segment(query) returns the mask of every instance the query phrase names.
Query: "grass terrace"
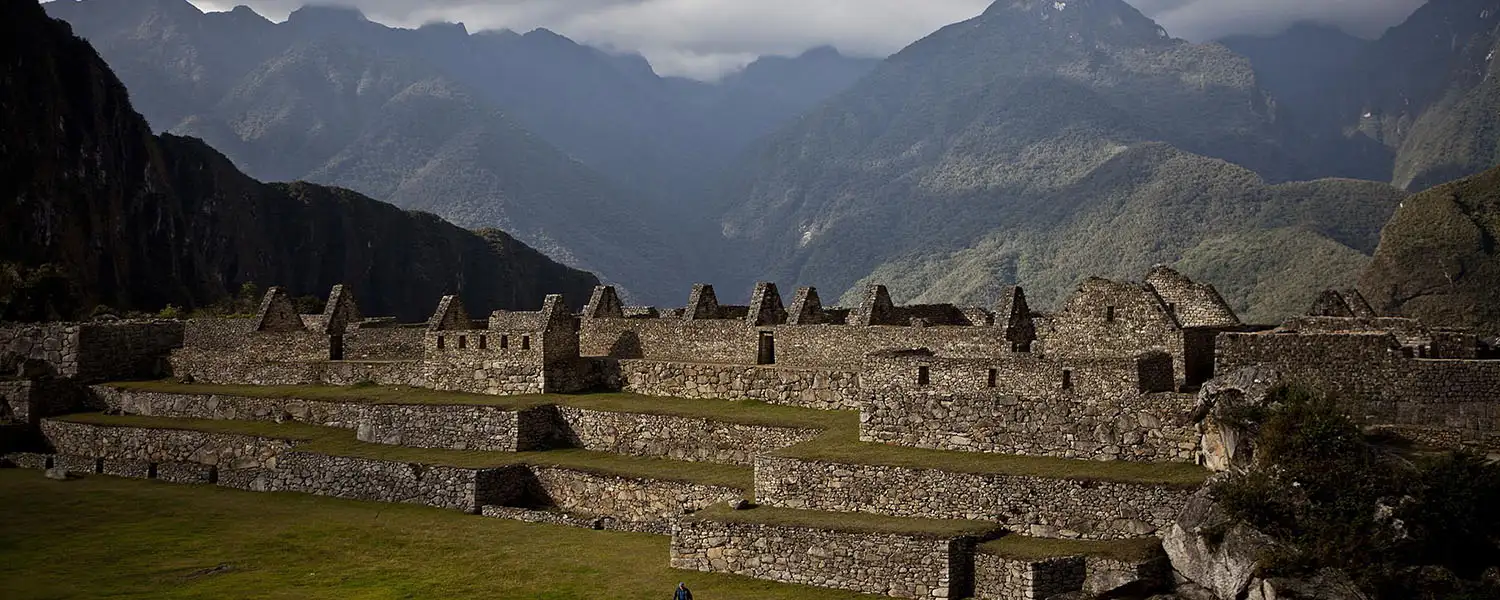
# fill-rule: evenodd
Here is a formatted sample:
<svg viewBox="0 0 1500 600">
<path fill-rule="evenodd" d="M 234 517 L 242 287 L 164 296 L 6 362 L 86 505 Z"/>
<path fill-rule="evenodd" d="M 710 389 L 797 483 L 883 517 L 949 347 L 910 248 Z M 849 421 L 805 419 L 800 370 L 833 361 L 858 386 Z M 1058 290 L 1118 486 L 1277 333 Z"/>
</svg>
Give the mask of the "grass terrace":
<svg viewBox="0 0 1500 600">
<path fill-rule="evenodd" d="M 876 465 L 961 472 L 1196 488 L 1204 483 L 1210 473 L 1200 466 L 1184 463 L 1110 462 L 927 449 L 863 442 L 858 440 L 858 414 L 852 411 L 824 411 L 768 404 L 754 401 L 695 400 L 612 393 L 570 395 L 494 396 L 391 386 L 250 386 L 186 384 L 169 381 L 109 383 L 116 388 L 165 393 L 240 396 L 371 403 L 499 406 L 514 410 L 550 405 L 561 405 L 601 411 L 665 415 L 756 425 L 821 429 L 826 432 L 816 439 L 778 452 L 781 457 L 859 465 Z"/>
<path fill-rule="evenodd" d="M 694 513 L 690 519 L 707 521 L 781 526 L 856 533 L 898 534 L 940 538 L 950 538 L 970 536 L 985 538 L 1000 534 L 1004 529 L 996 523 L 966 520 L 946 520 L 890 517 L 863 513 L 810 511 L 760 506 L 745 510 L 738 510 L 726 505 L 718 505 Z"/>
<path fill-rule="evenodd" d="M 982 544 L 977 548 L 978 552 L 1016 560 L 1037 561 L 1066 556 L 1085 556 L 1103 558 L 1127 562 L 1142 562 L 1163 556 L 1160 539 L 1154 537 L 1122 540 L 1098 541 L 1039 538 L 1010 534 L 995 540 Z"/>
<path fill-rule="evenodd" d="M 423 506 L 374 503 L 299 494 L 246 492 L 207 485 L 185 485 L 99 476 L 61 482 L 47 479 L 34 470 L 0 469 L 0 504 L 6 507 L 6 527 L 0 527 L 0 594 L 8 600 L 120 597 L 179 599 L 193 598 L 320 599 L 481 598 L 492 600 L 593 600 L 601 598 L 666 598 L 682 580 L 701 598 L 720 600 L 851 600 L 876 597 L 725 575 L 671 570 L 667 565 L 669 540 L 663 536 L 602 531 L 483 518 Z"/>
<path fill-rule="evenodd" d="M 254 421 L 208 420 L 86 413 L 51 419 L 102 426 L 181 430 L 253 436 L 299 441 L 295 450 L 320 454 L 475 469 L 504 467 L 518 464 L 563 468 L 622 477 L 679 481 L 736 488 L 749 492 L 753 487 L 753 469 L 744 466 L 638 457 L 573 449 L 517 453 L 418 448 L 360 442 L 353 431 L 289 422 L 281 423 Z"/>
<path fill-rule="evenodd" d="M 366 385 L 356 386 L 272 386 L 189 384 L 166 380 L 110 383 L 107 387 L 135 391 L 193 395 L 213 395 L 375 404 L 489 406 L 510 410 L 523 410 L 542 406 L 555 405 L 607 412 L 648 414 L 712 420 L 742 424 L 792 428 L 829 429 L 841 427 L 857 427 L 857 413 L 849 411 L 826 411 L 775 405 L 757 401 L 694 400 L 623 393 L 557 394 L 503 396 L 441 391 L 415 387 Z"/>
</svg>

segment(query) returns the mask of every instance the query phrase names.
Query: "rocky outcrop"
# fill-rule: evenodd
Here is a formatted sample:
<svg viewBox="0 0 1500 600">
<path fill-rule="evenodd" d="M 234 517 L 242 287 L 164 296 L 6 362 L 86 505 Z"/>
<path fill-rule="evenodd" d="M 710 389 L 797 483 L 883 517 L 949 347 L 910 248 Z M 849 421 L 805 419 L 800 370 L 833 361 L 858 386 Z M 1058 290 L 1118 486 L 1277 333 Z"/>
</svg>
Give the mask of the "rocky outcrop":
<svg viewBox="0 0 1500 600">
<path fill-rule="evenodd" d="M 1250 411 L 1267 405 L 1270 393 L 1285 380 L 1279 371 L 1262 365 L 1243 368 L 1205 383 L 1199 394 L 1199 405 L 1195 412 L 1199 417 L 1201 440 L 1202 465 L 1217 472 L 1246 469 L 1252 464 L 1254 446 L 1253 433 L 1243 417 Z"/>
<path fill-rule="evenodd" d="M 1246 600 L 1367 600 L 1368 596 L 1361 591 L 1342 571 L 1326 569 L 1307 579 L 1272 578 L 1268 579 L 1256 579 L 1251 583 Z"/>
<path fill-rule="evenodd" d="M 1250 587 L 1260 563 L 1262 553 L 1273 545 L 1271 538 L 1246 525 L 1232 522 L 1214 502 L 1206 488 L 1193 496 L 1175 522 L 1164 531 L 1163 546 L 1176 572 L 1183 578 L 1210 590 L 1220 598 L 1231 600 L 1238 598 Z"/>
</svg>

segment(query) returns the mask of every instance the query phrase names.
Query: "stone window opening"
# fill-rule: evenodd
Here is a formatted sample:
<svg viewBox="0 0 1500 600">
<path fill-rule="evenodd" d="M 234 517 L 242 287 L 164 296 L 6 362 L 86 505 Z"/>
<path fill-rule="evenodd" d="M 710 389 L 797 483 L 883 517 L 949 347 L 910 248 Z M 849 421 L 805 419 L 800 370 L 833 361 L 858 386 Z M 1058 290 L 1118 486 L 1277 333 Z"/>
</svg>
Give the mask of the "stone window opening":
<svg viewBox="0 0 1500 600">
<path fill-rule="evenodd" d="M 1105 320 L 1107 323 L 1111 323 L 1115 322 L 1116 318 L 1116 306 L 1107 306 L 1106 309 Z"/>
<path fill-rule="evenodd" d="M 531 346 L 531 340 L 530 336 L 524 336 L 523 334 L 521 341 L 521 350 L 529 350 Z"/>
<path fill-rule="evenodd" d="M 926 386 L 930 384 L 930 368 L 927 366 L 918 366 L 917 383 L 918 386 Z"/>
<path fill-rule="evenodd" d="M 458 337 L 458 349 L 467 349 L 467 336 L 462 335 Z"/>
<path fill-rule="evenodd" d="M 1062 390 L 1072 390 L 1073 388 L 1072 370 L 1064 370 L 1062 374 Z"/>
<path fill-rule="evenodd" d="M 105 462 L 103 458 L 95 458 L 94 473 L 99 474 L 104 474 L 104 462 Z"/>
<path fill-rule="evenodd" d="M 481 334 L 478 338 L 478 348 L 481 350 L 487 350 L 487 335 Z"/>
<path fill-rule="evenodd" d="M 159 475 L 158 474 L 158 463 L 148 463 L 147 479 L 157 479 Z"/>
<path fill-rule="evenodd" d="M 993 368 L 988 370 L 987 379 L 987 388 L 997 388 L 998 370 Z"/>
<path fill-rule="evenodd" d="M 507 349 L 509 346 L 509 339 L 508 335 L 500 335 L 500 349 Z"/>
<path fill-rule="evenodd" d="M 436 345 L 437 349 L 441 350 L 445 349 L 445 340 L 444 336 L 440 335 L 436 339 Z"/>
</svg>

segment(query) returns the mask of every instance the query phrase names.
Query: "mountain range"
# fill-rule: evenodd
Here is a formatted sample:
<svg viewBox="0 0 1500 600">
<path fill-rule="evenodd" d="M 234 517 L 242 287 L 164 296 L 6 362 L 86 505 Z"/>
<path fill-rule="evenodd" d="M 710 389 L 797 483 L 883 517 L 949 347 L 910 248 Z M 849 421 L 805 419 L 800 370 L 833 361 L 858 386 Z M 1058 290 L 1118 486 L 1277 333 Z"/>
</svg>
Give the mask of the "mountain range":
<svg viewBox="0 0 1500 600">
<path fill-rule="evenodd" d="M 154 133 L 133 107 L 125 88 L 89 45 L 31 1 L 0 4 L 0 163 L 8 175 L 0 183 L 0 273 L 0 320 L 78 318 L 105 304 L 116 309 L 156 310 L 170 303 L 189 310 L 224 300 L 246 283 L 283 286 L 296 295 L 323 295 L 335 284 L 350 284 L 366 314 L 393 315 L 412 322 L 426 319 L 442 294 L 462 294 L 475 310 L 537 307 L 546 293 L 563 293 L 580 305 L 597 279 L 590 274 L 565 267 L 500 231 L 469 232 L 428 214 L 406 212 L 347 190 L 301 183 L 265 185 L 242 174 L 229 160 L 197 139 Z"/>
<path fill-rule="evenodd" d="M 875 61 L 846 58 L 826 48 L 792 59 L 766 59 L 718 85 L 658 77 L 642 57 L 613 55 L 575 43 L 549 31 L 468 33 L 460 24 L 436 24 L 416 29 L 387 28 L 350 9 L 312 6 L 295 11 L 284 23 L 274 23 L 244 7 L 221 13 L 203 13 L 185 0 L 62 0 L 44 5 L 51 15 L 70 21 L 115 66 L 156 129 L 206 140 L 253 176 L 271 180 L 304 180 L 346 187 L 402 207 L 430 211 L 464 227 L 499 227 L 567 264 L 595 271 L 639 300 L 663 300 L 688 286 L 690 274 L 710 267 L 702 253 L 694 251 L 704 216 L 681 206 L 746 143 L 857 77 Z"/>
<path fill-rule="evenodd" d="M 1303 23 L 1277 35 L 1198 43 L 1179 40 L 1123 0 L 1001 0 L 973 19 L 943 28 L 883 61 L 850 58 L 824 47 L 796 57 L 765 58 L 716 83 L 657 76 L 643 58 L 591 49 L 548 30 L 471 32 L 457 23 L 401 29 L 379 25 L 348 9 L 305 8 L 274 24 L 245 8 L 206 15 L 182 0 L 61 0 L 44 5 L 101 48 L 158 129 L 203 138 L 253 175 L 343 185 L 398 205 L 426 209 L 466 227 L 498 226 L 566 263 L 595 270 L 642 303 L 678 303 L 691 280 L 747 291 L 755 280 L 814 286 L 850 304 L 869 281 L 886 283 L 897 301 L 988 303 L 1005 284 L 1022 284 L 1034 306 L 1049 308 L 1086 276 L 1136 277 L 1158 262 L 1212 282 L 1248 320 L 1270 322 L 1305 309 L 1321 289 L 1360 282 L 1408 194 L 1500 163 L 1500 99 L 1492 73 L 1500 0 L 1434 0 L 1376 40 L 1359 39 L 1331 27 Z"/>
</svg>

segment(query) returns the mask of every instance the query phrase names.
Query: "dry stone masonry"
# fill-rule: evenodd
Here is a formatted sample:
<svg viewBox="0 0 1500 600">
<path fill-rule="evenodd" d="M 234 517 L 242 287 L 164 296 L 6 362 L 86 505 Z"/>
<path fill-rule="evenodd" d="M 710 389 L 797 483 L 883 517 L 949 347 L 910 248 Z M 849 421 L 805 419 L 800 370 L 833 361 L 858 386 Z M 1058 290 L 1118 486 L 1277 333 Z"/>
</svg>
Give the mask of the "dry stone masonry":
<svg viewBox="0 0 1500 600">
<path fill-rule="evenodd" d="M 1246 373 L 1276 373 L 1275 381 L 1302 381 L 1327 390 L 1361 423 L 1429 445 L 1500 449 L 1500 360 L 1471 333 L 1375 313 L 1354 289 L 1325 292 L 1308 313 L 1273 328 L 1243 324 L 1214 288 L 1159 266 L 1138 283 L 1088 278 L 1055 313 L 1037 312 L 1019 287 L 1005 288 L 992 306 L 896 305 L 884 286 L 869 285 L 856 307 L 825 307 L 815 288 L 798 288 L 786 303 L 776 285 L 758 282 L 745 305 L 726 304 L 712 285 L 695 284 L 682 308 L 626 306 L 612 287 L 597 287 L 581 314 L 549 295 L 541 310 L 470 315 L 459 296 L 443 297 L 427 323 L 405 324 L 361 313 L 353 289 L 336 286 L 320 314 L 298 314 L 285 290 L 271 288 L 254 318 L 0 325 L 0 452 L 19 447 L 0 462 L 59 475 L 96 474 L 427 505 L 496 517 L 672 536 L 672 566 L 909 598 L 1024 598 L 1145 593 L 1171 583 L 1162 558 L 1130 560 L 1075 553 L 1023 558 L 986 550 L 985 540 L 1000 534 L 1113 542 L 1171 534 L 1207 470 L 1233 468 L 1232 442 L 1209 406 Z M 778 426 L 738 419 L 582 408 L 591 404 L 533 397 L 491 402 L 365 402 L 353 394 L 338 400 L 248 395 L 159 393 L 103 382 L 169 376 L 186 383 L 305 386 L 394 385 L 497 396 L 621 392 L 712 402 L 736 401 L 858 413 L 858 429 Z M 121 426 L 99 418 L 59 417 L 87 410 L 170 419 L 288 422 L 343 430 L 369 452 L 325 454 L 298 440 L 211 432 L 212 428 Z M 946 535 L 851 528 L 841 524 L 853 517 L 882 520 L 980 521 L 993 530 L 983 534 Z M 1176 463 L 1193 477 L 1079 477 L 1067 461 Z M 490 461 L 402 462 L 384 445 L 430 449 L 414 456 L 520 452 Z M 1011 471 L 961 466 L 985 452 L 1052 467 Z M 815 515 L 800 525 L 760 517 L 775 510 Z M 583 466 L 560 458 L 578 453 L 618 455 Z M 888 450 L 942 461 L 876 459 Z M 721 477 L 676 476 L 714 468 Z M 819 453 L 836 441 L 843 453 Z"/>
</svg>

